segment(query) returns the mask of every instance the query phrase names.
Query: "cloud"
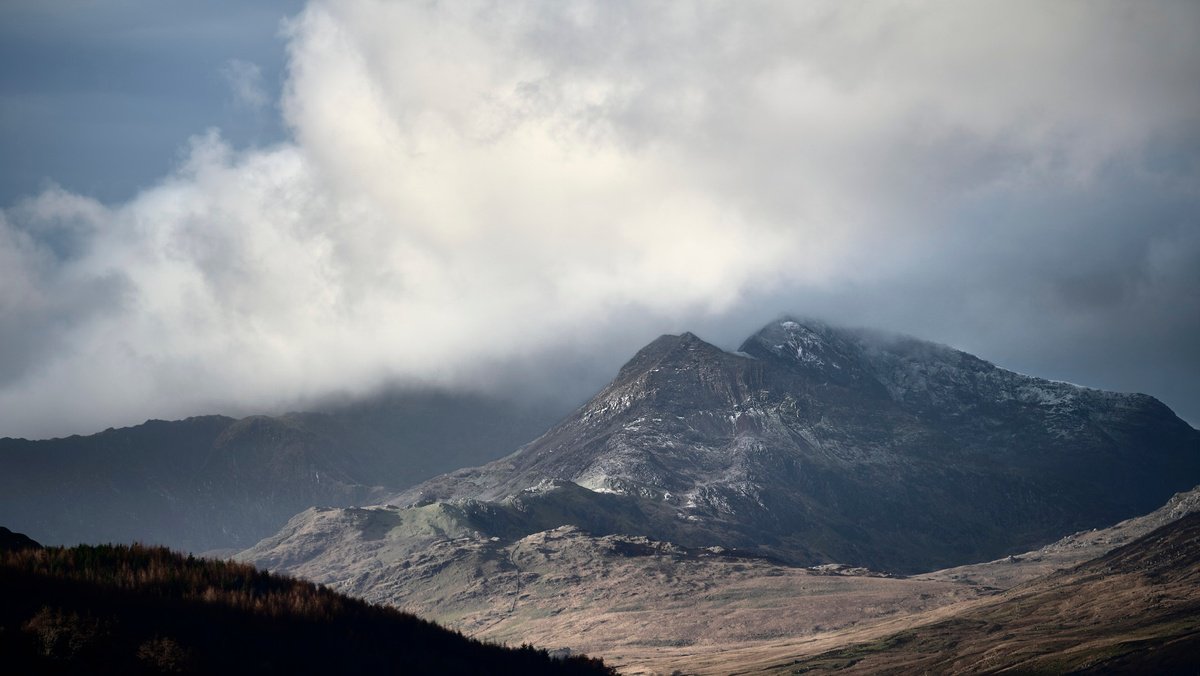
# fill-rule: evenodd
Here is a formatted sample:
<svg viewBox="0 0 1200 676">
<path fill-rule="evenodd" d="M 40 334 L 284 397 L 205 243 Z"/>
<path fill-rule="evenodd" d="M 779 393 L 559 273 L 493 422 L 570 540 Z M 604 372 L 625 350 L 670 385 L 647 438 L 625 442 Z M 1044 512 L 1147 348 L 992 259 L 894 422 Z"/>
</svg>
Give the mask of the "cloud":
<svg viewBox="0 0 1200 676">
<path fill-rule="evenodd" d="M 262 72 L 259 66 L 251 62 L 238 59 L 230 59 L 226 63 L 221 72 L 231 90 L 236 104 L 256 111 L 264 108 L 270 100 L 263 84 Z"/>
<path fill-rule="evenodd" d="M 1126 321 L 1145 322 L 1143 333 L 1200 376 L 1195 350 L 1175 345 L 1196 326 L 1197 173 L 1200 50 L 1190 33 L 1198 12 L 1189 4 L 976 3 L 955 4 L 409 3 L 315 1 L 286 25 L 289 73 L 281 106 L 293 140 L 267 149 L 233 149 L 216 130 L 194 139 L 178 170 L 126 203 L 107 206 L 55 189 L 4 211 L 0 223 L 0 327 L 0 432 L 37 435 L 220 409 L 253 410 L 317 398 L 334 391 L 365 392 L 397 379 L 457 385 L 512 382 L 513 365 L 591 355 L 601 373 L 656 333 L 700 326 L 725 339 L 785 310 L 910 331 L 1038 367 L 1089 331 L 1117 331 L 1109 351 L 1138 344 Z M 1084 346 L 1074 368 L 1102 384 L 1140 382 L 1101 363 L 1112 354 Z M 230 82 L 249 104 L 261 93 L 252 63 L 230 62 Z M 1159 359 L 1137 361 L 1165 372 Z"/>
</svg>

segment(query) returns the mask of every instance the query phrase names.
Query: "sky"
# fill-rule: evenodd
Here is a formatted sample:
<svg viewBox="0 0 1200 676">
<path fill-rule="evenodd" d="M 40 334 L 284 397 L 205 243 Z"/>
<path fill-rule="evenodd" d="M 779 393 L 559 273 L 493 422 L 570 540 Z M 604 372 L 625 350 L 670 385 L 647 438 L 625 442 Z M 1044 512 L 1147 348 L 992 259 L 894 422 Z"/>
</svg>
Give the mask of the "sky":
<svg viewBox="0 0 1200 676">
<path fill-rule="evenodd" d="M 583 399 L 654 336 L 689 330 L 728 350 L 771 319 L 790 314 L 900 332 L 946 343 L 1022 373 L 1159 397 L 1193 425 L 1200 424 L 1200 6 L 1193 2 L 623 2 L 617 1 L 405 2 L 314 0 L 309 2 L 6 0 L 0 14 L 0 436 L 50 437 L 196 414 L 269 412 L 316 406 L 330 397 L 364 396 L 397 384 L 479 389 L 507 395 Z"/>
</svg>

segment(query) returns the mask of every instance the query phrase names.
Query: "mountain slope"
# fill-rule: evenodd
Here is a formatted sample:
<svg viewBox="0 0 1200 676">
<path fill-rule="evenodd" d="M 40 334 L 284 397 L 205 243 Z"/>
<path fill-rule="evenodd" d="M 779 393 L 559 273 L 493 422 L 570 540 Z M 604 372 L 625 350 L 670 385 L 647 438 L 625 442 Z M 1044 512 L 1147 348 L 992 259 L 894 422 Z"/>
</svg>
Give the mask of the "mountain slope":
<svg viewBox="0 0 1200 676">
<path fill-rule="evenodd" d="M 1039 579 L 1008 592 L 997 601 L 949 619 L 888 636 L 870 644 L 857 645 L 779 666 L 779 673 L 818 673 L 851 669 L 856 673 L 994 673 L 1006 670 L 1023 673 L 1195 673 L 1200 664 L 1200 514 L 1190 514 L 1097 559 Z"/>
<path fill-rule="evenodd" d="M 689 334 L 661 337 L 639 352 L 599 394 L 540 438 L 510 456 L 479 468 L 453 472 L 398 494 L 389 502 L 403 506 L 458 499 L 497 500 L 548 481 L 573 482 L 592 490 L 621 496 L 631 504 L 667 506 L 699 536 L 679 544 L 748 546 L 797 563 L 839 562 L 910 573 L 988 559 L 1033 548 L 1070 532 L 1108 524 L 1156 508 L 1173 493 L 1200 483 L 1200 434 L 1150 396 L 1106 392 L 1020 375 L 951 348 L 909 338 L 835 328 L 810 320 L 784 320 L 767 326 L 730 354 Z M 668 540 L 677 535 L 644 528 L 632 533 Z M 719 533 L 742 534 L 727 541 Z"/>
<path fill-rule="evenodd" d="M 40 441 L 0 438 L 0 519 L 46 543 L 136 541 L 160 543 L 195 552 L 224 548 L 244 548 L 281 527 L 293 514 L 313 505 L 352 505 L 370 502 L 443 471 L 500 456 L 544 430 L 562 411 L 524 406 L 489 397 L 426 392 L 392 394 L 319 413 L 292 413 L 277 417 L 253 416 L 238 420 L 218 415 L 170 422 L 156 421 L 92 435 Z"/>
<path fill-rule="evenodd" d="M 528 647 L 517 650 L 477 642 L 407 614 L 355 600 L 307 583 L 259 572 L 246 565 L 182 557 L 164 549 L 135 546 L 57 548 L 26 547 L 0 553 L 0 663 L 8 673 L 448 673 L 475 674 L 488 673 L 611 674 L 600 662 L 582 657 L 558 659 Z"/>
<path fill-rule="evenodd" d="M 1200 512 L 1200 485 L 1191 490 L 1176 494 L 1162 507 L 1148 514 L 1126 520 L 1109 527 L 1077 532 L 1035 550 L 984 563 L 970 564 L 921 575 L 920 579 L 961 582 L 993 589 L 1006 589 L 1057 570 L 1073 567 L 1091 559 L 1099 557 L 1118 547 L 1129 543 L 1189 514 Z"/>
</svg>

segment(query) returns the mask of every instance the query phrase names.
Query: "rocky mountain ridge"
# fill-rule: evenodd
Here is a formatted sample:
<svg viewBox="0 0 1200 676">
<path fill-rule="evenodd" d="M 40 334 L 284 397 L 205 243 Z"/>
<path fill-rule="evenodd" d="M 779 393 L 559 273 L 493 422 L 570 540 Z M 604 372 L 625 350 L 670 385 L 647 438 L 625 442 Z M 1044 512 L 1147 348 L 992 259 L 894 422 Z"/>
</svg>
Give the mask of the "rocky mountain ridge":
<svg viewBox="0 0 1200 676">
<path fill-rule="evenodd" d="M 680 543 L 691 546 L 755 544 L 760 552 L 802 565 L 833 562 L 906 572 L 935 569 L 1025 551 L 1074 531 L 1102 526 L 1157 508 L 1170 495 L 1200 482 L 1200 434 L 1151 396 L 1108 392 L 1016 374 L 961 351 L 916 339 L 834 327 L 812 320 L 785 319 L 766 326 L 731 354 L 688 334 L 661 337 L 637 353 L 599 394 L 538 439 L 502 460 L 438 477 L 390 498 L 391 505 L 412 506 L 455 500 L 497 501 L 548 482 L 571 482 L 595 492 L 619 496 L 634 510 L 670 510 L 699 536 Z M 670 540 L 679 534 L 645 528 L 630 533 Z"/>
</svg>

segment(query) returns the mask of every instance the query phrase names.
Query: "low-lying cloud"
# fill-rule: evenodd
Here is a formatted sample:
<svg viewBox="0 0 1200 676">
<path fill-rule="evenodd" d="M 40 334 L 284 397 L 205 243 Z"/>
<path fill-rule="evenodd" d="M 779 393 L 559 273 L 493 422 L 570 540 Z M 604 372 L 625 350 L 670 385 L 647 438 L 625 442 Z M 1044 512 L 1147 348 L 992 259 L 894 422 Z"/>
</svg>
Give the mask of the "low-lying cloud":
<svg viewBox="0 0 1200 676">
<path fill-rule="evenodd" d="M 1194 337 L 1200 334 L 1200 120 L 1200 50 L 1194 37 L 1200 10 L 1188 3 L 949 3 L 941 5 L 813 3 L 395 3 L 316 0 L 285 26 L 290 66 L 282 110 L 293 140 L 271 148 L 232 148 L 216 130 L 195 137 L 177 170 L 124 204 L 106 205 L 56 188 L 0 211 L 0 434 L 40 436 L 216 410 L 256 410 L 314 400 L 334 392 L 362 393 L 398 380 L 456 386 L 502 385 L 513 364 L 537 364 L 540 353 L 594 360 L 601 372 L 656 333 L 695 327 L 728 341 L 781 312 L 796 311 L 902 330 L 957 344 L 1014 366 L 1044 369 L 1111 387 L 1161 386 L 1184 415 L 1200 415 L 1200 371 Z M 255 96 L 252 73 L 243 67 L 230 81 Z"/>
</svg>

